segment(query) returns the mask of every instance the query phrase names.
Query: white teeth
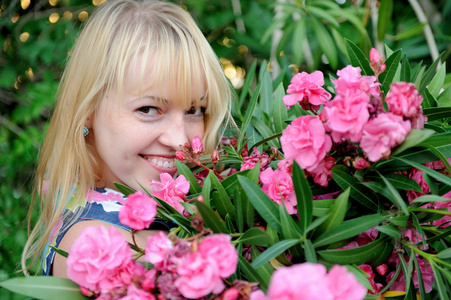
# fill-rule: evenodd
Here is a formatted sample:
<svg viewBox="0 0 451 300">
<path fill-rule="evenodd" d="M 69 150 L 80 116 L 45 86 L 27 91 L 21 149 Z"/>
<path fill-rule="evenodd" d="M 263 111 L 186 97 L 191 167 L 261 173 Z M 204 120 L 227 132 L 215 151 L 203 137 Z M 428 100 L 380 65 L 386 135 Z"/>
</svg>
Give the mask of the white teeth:
<svg viewBox="0 0 451 300">
<path fill-rule="evenodd" d="M 163 166 L 164 168 L 168 168 L 169 166 L 169 165 L 168 161 L 164 161 Z"/>
<path fill-rule="evenodd" d="M 162 161 L 158 161 L 158 165 L 159 167 L 163 167 L 163 162 Z"/>
<path fill-rule="evenodd" d="M 169 169 L 170 168 L 174 167 L 174 162 L 172 161 L 171 160 L 168 164 Z"/>
<path fill-rule="evenodd" d="M 154 158 L 155 159 L 153 159 L 150 161 L 154 164 L 158 164 L 158 160 Z"/>
<path fill-rule="evenodd" d="M 151 159 L 153 160 L 150 160 L 152 163 L 160 167 L 165 168 L 173 168 L 175 164 L 174 160 L 167 161 L 167 160 L 162 161 L 155 158 Z"/>
</svg>

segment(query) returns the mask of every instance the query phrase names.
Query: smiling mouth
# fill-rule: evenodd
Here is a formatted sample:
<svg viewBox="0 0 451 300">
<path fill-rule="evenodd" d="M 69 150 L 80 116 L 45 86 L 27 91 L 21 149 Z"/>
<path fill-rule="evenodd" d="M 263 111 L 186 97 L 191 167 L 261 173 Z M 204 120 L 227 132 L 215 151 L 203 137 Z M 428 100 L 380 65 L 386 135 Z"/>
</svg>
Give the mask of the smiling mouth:
<svg viewBox="0 0 451 300">
<path fill-rule="evenodd" d="M 176 166 L 174 158 L 167 158 L 159 156 L 148 156 L 140 155 L 141 157 L 150 162 L 154 165 L 160 168 L 168 169 L 172 169 Z"/>
</svg>

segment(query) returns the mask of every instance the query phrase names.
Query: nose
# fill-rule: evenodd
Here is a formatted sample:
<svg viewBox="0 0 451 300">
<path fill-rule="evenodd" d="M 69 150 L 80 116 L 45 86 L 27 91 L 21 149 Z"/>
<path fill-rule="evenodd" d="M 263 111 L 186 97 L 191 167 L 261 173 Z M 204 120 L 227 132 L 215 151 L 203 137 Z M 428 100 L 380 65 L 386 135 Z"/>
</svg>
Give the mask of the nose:
<svg viewBox="0 0 451 300">
<path fill-rule="evenodd" d="M 160 142 L 164 145 L 173 149 L 178 150 L 187 142 L 189 141 L 188 139 L 185 121 L 185 115 L 184 110 L 183 112 L 179 112 L 171 114 L 166 118 L 165 127 L 160 137 Z"/>
</svg>

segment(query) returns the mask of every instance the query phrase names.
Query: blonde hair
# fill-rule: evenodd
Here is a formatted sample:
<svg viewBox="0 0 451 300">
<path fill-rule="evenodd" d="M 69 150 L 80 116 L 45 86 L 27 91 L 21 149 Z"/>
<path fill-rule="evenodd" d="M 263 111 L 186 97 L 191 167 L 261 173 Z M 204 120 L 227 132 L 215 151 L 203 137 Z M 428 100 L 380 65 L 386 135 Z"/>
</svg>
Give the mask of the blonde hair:
<svg viewBox="0 0 451 300">
<path fill-rule="evenodd" d="M 61 216 L 67 200 L 76 187 L 79 201 L 85 201 L 84 195 L 95 186 L 99 162 L 96 151 L 88 139 L 83 136 L 83 127 L 87 119 L 94 114 L 100 102 L 112 88 L 117 87 L 120 92 L 128 67 L 137 61 L 138 56 L 144 57 L 142 73 L 148 61 L 152 62 L 155 76 L 153 85 L 170 84 L 170 89 L 175 92 L 180 105 L 191 106 L 191 91 L 200 96 L 200 86 L 203 79 L 206 86 L 208 103 L 205 114 L 205 133 L 203 139 L 204 146 L 207 152 L 211 152 L 217 146 L 220 129 L 224 121 L 230 121 L 229 105 L 231 96 L 230 87 L 218 59 L 203 35 L 187 11 L 173 4 L 161 1 L 129 0 L 118 0 L 105 2 L 95 10 L 77 40 L 62 77 L 57 96 L 58 100 L 42 150 L 36 175 L 36 184 L 31 207 L 35 198 L 39 196 L 41 214 L 38 221 L 30 235 L 22 255 L 22 266 L 25 273 L 34 265 L 39 262 L 53 228 Z"/>
</svg>

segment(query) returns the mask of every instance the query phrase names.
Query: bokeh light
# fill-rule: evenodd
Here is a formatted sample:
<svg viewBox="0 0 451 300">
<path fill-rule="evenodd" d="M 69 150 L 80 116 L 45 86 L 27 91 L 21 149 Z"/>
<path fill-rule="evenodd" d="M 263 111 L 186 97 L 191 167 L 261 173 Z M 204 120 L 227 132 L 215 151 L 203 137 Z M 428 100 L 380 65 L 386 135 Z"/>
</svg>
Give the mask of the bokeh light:
<svg viewBox="0 0 451 300">
<path fill-rule="evenodd" d="M 19 37 L 20 41 L 22 42 L 26 42 L 28 39 L 30 35 L 28 32 L 23 32 Z"/>
<path fill-rule="evenodd" d="M 49 17 L 50 24 L 51 23 L 56 23 L 59 19 L 60 17 L 58 13 L 52 13 Z"/>
<path fill-rule="evenodd" d="M 84 11 L 83 11 L 79 13 L 78 17 L 80 21 L 85 21 L 87 20 L 89 15 L 88 16 L 88 12 Z"/>
</svg>

